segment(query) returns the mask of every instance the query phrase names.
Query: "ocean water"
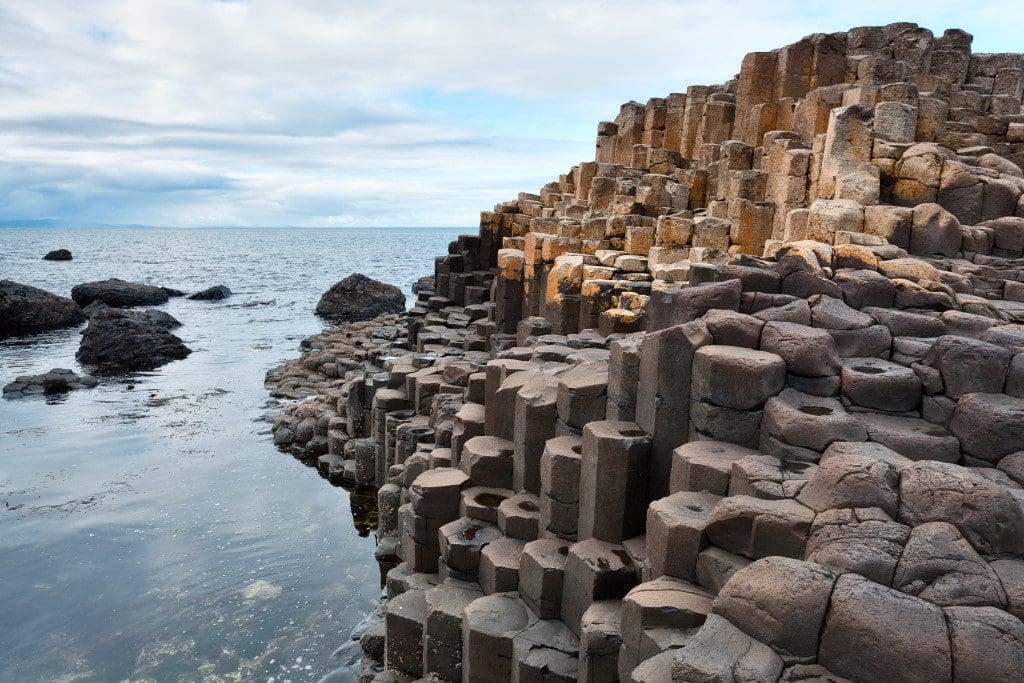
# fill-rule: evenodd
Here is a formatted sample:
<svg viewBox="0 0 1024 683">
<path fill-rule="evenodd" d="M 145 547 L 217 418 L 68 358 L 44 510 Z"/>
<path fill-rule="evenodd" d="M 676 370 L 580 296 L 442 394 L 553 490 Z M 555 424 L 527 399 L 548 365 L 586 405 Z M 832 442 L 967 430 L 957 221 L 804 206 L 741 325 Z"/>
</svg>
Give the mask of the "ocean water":
<svg viewBox="0 0 1024 683">
<path fill-rule="evenodd" d="M 443 253 L 458 229 L 104 229 L 98 230 L 0 229 L 0 276 L 66 295 L 76 283 L 115 277 L 192 291 L 225 283 L 235 294 L 221 303 L 173 299 L 162 308 L 184 323 L 176 332 L 194 352 L 189 357 L 149 372 L 104 379 L 98 388 L 52 397 L 0 400 L 0 681 L 312 681 L 346 663 L 351 651 L 333 654 L 356 625 L 375 609 L 380 595 L 374 536 L 365 518 L 374 501 L 331 486 L 312 468 L 274 449 L 264 414 L 273 407 L 263 383 L 266 370 L 297 354 L 299 341 L 325 325 L 312 314 L 319 295 L 334 282 L 355 271 L 401 286 L 411 298 L 411 282 L 432 270 L 433 255 Z M 82 370 L 75 360 L 80 330 L 68 329 L 26 338 L 0 340 L 0 384 L 58 366 Z M 70 248 L 75 260 L 49 263 L 40 257 L 55 248 Z"/>
</svg>

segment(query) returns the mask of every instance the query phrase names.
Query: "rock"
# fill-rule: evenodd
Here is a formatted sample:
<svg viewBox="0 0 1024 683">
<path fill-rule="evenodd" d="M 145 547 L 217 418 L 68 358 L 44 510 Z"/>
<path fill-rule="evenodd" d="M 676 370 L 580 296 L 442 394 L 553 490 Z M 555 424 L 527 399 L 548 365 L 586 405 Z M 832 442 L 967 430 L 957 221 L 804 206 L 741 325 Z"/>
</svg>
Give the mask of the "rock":
<svg viewBox="0 0 1024 683">
<path fill-rule="evenodd" d="M 1019 679 L 1024 667 L 1024 623 L 1004 611 L 989 607 L 951 607 L 944 610 L 950 633 L 954 680 L 968 682 L 1006 681 Z"/>
<path fill-rule="evenodd" d="M 186 297 L 191 300 L 221 300 L 230 297 L 232 294 L 231 290 L 225 285 L 216 285 L 203 290 Z"/>
<path fill-rule="evenodd" d="M 7 280 L 0 280 L 0 338 L 13 335 L 31 334 L 53 329 L 77 325 L 85 321 L 86 316 L 76 303 L 70 299 L 58 296 L 41 289 Z"/>
<path fill-rule="evenodd" d="M 963 396 L 957 404 L 950 426 L 952 433 L 959 438 L 964 452 L 973 457 L 995 465 L 1005 456 L 1024 449 L 1024 400 L 999 393 L 971 393 Z"/>
<path fill-rule="evenodd" d="M 738 460 L 732 465 L 728 490 L 730 497 L 743 495 L 766 500 L 794 499 L 815 472 L 816 466 L 811 463 L 797 460 L 781 460 L 777 457 L 756 453 Z"/>
<path fill-rule="evenodd" d="M 385 313 L 401 313 L 405 307 L 405 296 L 398 287 L 380 282 L 358 273 L 354 273 L 334 285 L 322 295 L 316 309 L 317 314 L 336 323 L 368 320 Z"/>
<path fill-rule="evenodd" d="M 814 663 L 821 630 L 837 576 L 831 571 L 814 563 L 783 557 L 769 557 L 755 562 L 737 571 L 728 581 L 715 599 L 713 609 L 747 634 L 774 649 L 786 663 Z"/>
<path fill-rule="evenodd" d="M 679 492 L 651 503 L 647 510 L 646 543 L 652 575 L 656 577 L 666 575 L 690 581 L 695 579 L 697 556 L 708 544 L 704 531 L 710 511 L 719 500 L 719 496 L 705 492 Z"/>
<path fill-rule="evenodd" d="M 898 503 L 899 474 L 896 466 L 884 460 L 860 454 L 849 453 L 836 455 L 822 461 L 796 497 L 798 502 L 818 512 L 838 508 L 880 508 L 892 516 L 897 515 Z"/>
<path fill-rule="evenodd" d="M 899 520 L 911 526 L 915 526 L 934 521 L 944 521 L 955 525 L 976 550 L 984 556 L 1017 555 L 1024 553 L 1024 511 L 1021 500 L 1004 487 L 974 473 L 970 469 L 951 464 L 931 461 L 919 461 L 905 467 L 901 470 Z"/>
<path fill-rule="evenodd" d="M 66 249 L 59 249 L 48 252 L 43 258 L 43 260 L 54 261 L 69 261 L 73 259 L 72 253 Z"/>
<path fill-rule="evenodd" d="M 160 287 L 138 283 L 133 283 L 114 278 L 102 281 L 90 282 L 75 286 L 72 290 L 71 296 L 78 305 L 84 307 L 95 301 L 100 301 L 112 307 L 121 308 L 158 305 L 168 302 L 168 294 Z"/>
<path fill-rule="evenodd" d="M 622 641 L 621 628 L 621 603 L 618 599 L 594 602 L 583 615 L 580 628 L 579 679 L 596 683 L 610 683 L 615 682 Z"/>
<path fill-rule="evenodd" d="M 763 500 L 747 496 L 739 495 L 724 498 L 715 505 L 706 523 L 705 531 L 711 543 L 727 551 L 755 559 L 774 555 L 798 558 L 803 557 L 805 545 L 814 517 L 813 511 L 791 500 Z"/>
<path fill-rule="evenodd" d="M 942 255 L 949 256 L 959 251 L 961 244 L 961 226 L 956 217 L 937 204 L 931 203 L 924 203 L 914 207 L 910 244 L 911 253 L 919 255 Z"/>
<path fill-rule="evenodd" d="M 976 552 L 953 525 L 945 522 L 929 522 L 913 528 L 896 569 L 892 586 L 903 592 L 920 597 L 940 606 L 988 606 L 1005 607 L 1007 600 L 999 579 L 994 571 Z"/>
<path fill-rule="evenodd" d="M 63 393 L 78 389 L 95 387 L 98 383 L 96 379 L 88 375 L 78 375 L 69 369 L 55 368 L 46 373 L 32 376 L 20 376 L 10 383 L 3 387 L 3 398 L 13 398 L 32 395 Z"/>
<path fill-rule="evenodd" d="M 1007 611 L 1020 619 L 1024 619 L 1024 560 L 1010 559 L 993 560 L 989 565 L 998 577 L 1007 597 Z"/>
<path fill-rule="evenodd" d="M 843 367 L 841 371 L 842 395 L 858 406 L 897 412 L 914 410 L 920 402 L 921 392 L 921 383 L 914 371 L 901 365 L 876 358 L 848 358 L 843 361 Z"/>
<path fill-rule="evenodd" d="M 724 683 L 735 683 L 761 681 L 776 681 L 782 672 L 783 662 L 769 647 L 753 639 L 721 616 L 712 613 L 695 635 L 676 651 L 672 673 L 672 681 L 720 681 Z"/>
<path fill-rule="evenodd" d="M 95 367 L 98 372 L 107 373 L 152 369 L 171 361 L 184 358 L 192 352 L 170 330 L 181 325 L 178 321 L 164 312 L 155 310 L 131 311 L 111 308 L 99 311 L 92 316 L 83 334 L 81 345 L 76 357 L 81 362 Z"/>
<path fill-rule="evenodd" d="M 716 405 L 741 410 L 748 410 L 756 407 L 783 389 L 786 375 L 786 363 L 780 356 L 767 352 L 730 346 L 709 345 L 697 350 L 693 361 L 691 395 Z"/>
<path fill-rule="evenodd" d="M 926 354 L 924 364 L 935 368 L 941 373 L 946 395 L 953 399 L 960 399 L 963 395 L 973 393 L 999 393 L 1002 389 L 1012 354 L 1003 347 L 962 336 L 941 336 Z"/>
<path fill-rule="evenodd" d="M 765 407 L 762 436 L 769 435 L 774 436 L 791 445 L 816 451 L 822 451 L 835 441 L 865 441 L 868 433 L 835 399 L 814 397 L 795 390 L 787 388 L 777 396 L 768 400 Z"/>
<path fill-rule="evenodd" d="M 855 573 L 883 585 L 891 585 L 894 572 L 910 533 L 910 528 L 891 520 L 884 512 L 876 508 L 866 508 L 854 509 L 830 509 L 816 516 L 806 548 L 804 559 L 823 565 L 838 573 Z"/>
<path fill-rule="evenodd" d="M 830 334 L 826 330 L 792 323 L 778 322 L 768 322 L 764 327 L 761 338 L 761 350 L 776 354 L 782 357 L 791 373 L 807 377 L 817 377 L 835 375 L 839 373 L 841 362 Z"/>
<path fill-rule="evenodd" d="M 832 594 L 831 604 L 825 620 L 817 661 L 835 674 L 857 681 L 912 681 L 924 683 L 950 682 L 952 668 L 949 637 L 942 610 L 928 602 L 871 582 L 851 573 L 839 577 Z"/>
</svg>

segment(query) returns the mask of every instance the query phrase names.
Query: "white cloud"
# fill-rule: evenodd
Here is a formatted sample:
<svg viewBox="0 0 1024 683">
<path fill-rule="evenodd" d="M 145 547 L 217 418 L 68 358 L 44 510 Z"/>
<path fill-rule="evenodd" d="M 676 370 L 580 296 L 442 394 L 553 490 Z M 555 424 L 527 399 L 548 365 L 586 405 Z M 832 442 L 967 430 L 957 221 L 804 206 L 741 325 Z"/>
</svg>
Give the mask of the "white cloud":
<svg viewBox="0 0 1024 683">
<path fill-rule="evenodd" d="M 541 184 L 592 153 L 595 123 L 614 116 L 619 102 L 662 95 L 691 83 L 719 82 L 734 74 L 744 51 L 773 48 L 816 30 L 834 30 L 891 20 L 891 3 L 875 2 L 810 10 L 801 2 L 500 2 L 359 2 L 254 0 L 250 2 L 99 0 L 86 3 L 0 0 L 0 219 L 57 218 L 75 222 L 172 224 L 339 225 L 364 224 L 473 224 L 480 209 Z M 993 2 L 972 3 L 969 29 L 1009 39 L 1010 32 Z M 933 2 L 903 8 L 906 15 L 923 14 L 937 31 L 959 21 L 953 3 Z"/>
</svg>

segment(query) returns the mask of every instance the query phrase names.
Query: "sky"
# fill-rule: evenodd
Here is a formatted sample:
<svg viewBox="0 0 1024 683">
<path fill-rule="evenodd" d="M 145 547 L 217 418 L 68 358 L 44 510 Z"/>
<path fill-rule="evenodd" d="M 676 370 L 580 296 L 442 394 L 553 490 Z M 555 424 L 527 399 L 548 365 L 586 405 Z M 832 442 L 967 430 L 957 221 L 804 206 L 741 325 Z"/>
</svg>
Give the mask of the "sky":
<svg viewBox="0 0 1024 683">
<path fill-rule="evenodd" d="M 235 226 L 473 226 L 481 210 L 539 187 L 593 154 L 597 122 L 614 118 L 620 103 L 683 91 L 687 85 L 725 82 L 737 72 L 744 53 L 780 47 L 810 33 L 912 20 L 937 32 L 956 25 L 975 34 L 974 51 L 1021 51 L 1024 17 L 1004 0 L 906 2 L 874 1 L 811 4 L 804 1 L 576 1 L 208 0 L 0 0 L 0 224 L 43 218 L 71 225 Z"/>
</svg>

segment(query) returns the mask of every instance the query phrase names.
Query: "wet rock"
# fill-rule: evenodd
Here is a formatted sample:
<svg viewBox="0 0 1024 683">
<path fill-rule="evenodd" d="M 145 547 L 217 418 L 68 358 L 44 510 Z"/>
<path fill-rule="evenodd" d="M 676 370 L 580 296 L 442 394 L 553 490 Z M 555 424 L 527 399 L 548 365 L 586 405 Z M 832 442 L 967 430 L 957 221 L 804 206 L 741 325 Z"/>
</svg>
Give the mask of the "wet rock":
<svg viewBox="0 0 1024 683">
<path fill-rule="evenodd" d="M 209 301 L 226 299 L 232 295 L 231 289 L 224 285 L 216 285 L 203 290 L 186 297 L 191 300 L 207 300 Z"/>
<path fill-rule="evenodd" d="M 69 261 L 73 259 L 72 253 L 66 249 L 56 249 L 48 252 L 43 258 L 43 260 L 52 261 Z"/>
<path fill-rule="evenodd" d="M 153 369 L 169 362 L 187 357 L 191 352 L 178 337 L 171 333 L 171 329 L 178 327 L 180 323 L 170 315 L 156 310 L 132 311 L 110 308 L 94 313 L 83 333 L 82 341 L 76 357 L 80 362 L 95 367 L 98 373 L 115 373 L 124 371 Z"/>
<path fill-rule="evenodd" d="M 11 398 L 34 395 L 64 393 L 78 389 L 95 387 L 98 383 L 96 379 L 88 375 L 78 375 L 69 369 L 55 368 L 44 374 L 18 377 L 12 382 L 3 387 L 3 398 Z"/>
<path fill-rule="evenodd" d="M 70 299 L 58 296 L 41 289 L 7 280 L 0 280 L 0 338 L 13 335 L 31 334 L 48 330 L 77 325 L 85 321 L 86 316 L 76 303 Z"/>
<path fill-rule="evenodd" d="M 128 308 L 138 306 L 148 306 L 164 304 L 168 301 L 168 294 L 161 288 L 156 286 L 129 282 L 115 278 L 107 280 L 86 283 L 75 286 L 72 290 L 71 296 L 78 305 L 84 307 L 95 301 L 99 301 L 109 306 L 117 308 Z"/>
<path fill-rule="evenodd" d="M 398 287 L 380 282 L 358 273 L 354 273 L 334 285 L 322 295 L 316 309 L 317 314 L 334 322 L 343 322 L 369 320 L 383 313 L 399 313 L 405 309 L 405 296 Z"/>
</svg>

